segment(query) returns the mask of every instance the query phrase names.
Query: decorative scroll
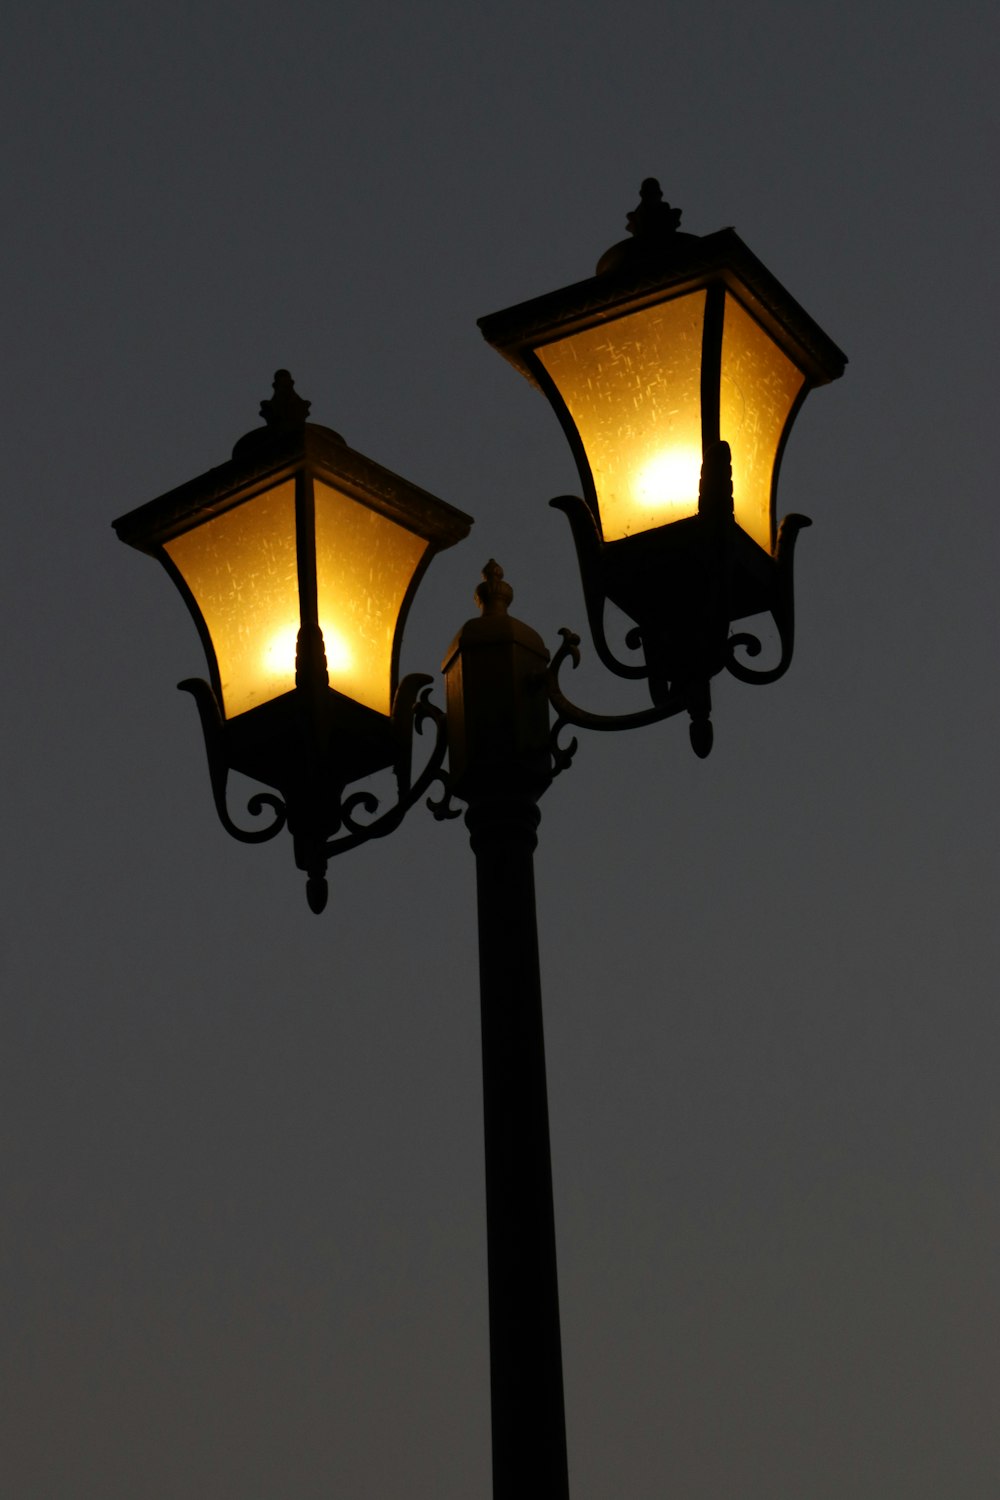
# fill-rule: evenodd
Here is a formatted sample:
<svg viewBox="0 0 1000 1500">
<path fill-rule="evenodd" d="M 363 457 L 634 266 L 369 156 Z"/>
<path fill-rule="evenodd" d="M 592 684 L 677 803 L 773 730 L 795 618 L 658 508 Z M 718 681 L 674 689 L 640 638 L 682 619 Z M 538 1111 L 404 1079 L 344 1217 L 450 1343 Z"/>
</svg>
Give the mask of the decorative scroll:
<svg viewBox="0 0 1000 1500">
<path fill-rule="evenodd" d="M 578 496 L 557 496 L 549 502 L 551 507 L 562 511 L 568 518 L 577 553 L 587 615 L 594 647 L 602 664 L 618 676 L 631 679 L 648 678 L 649 670 L 645 662 L 636 663 L 622 662 L 614 653 L 607 639 L 604 623 L 606 593 L 603 572 L 603 551 L 605 546 L 598 523 L 586 502 Z M 641 635 L 637 626 L 630 629 L 624 639 L 629 650 L 641 650 Z"/>
<path fill-rule="evenodd" d="M 267 808 L 275 814 L 272 822 L 258 829 L 243 829 L 233 822 L 228 810 L 227 787 L 230 767 L 225 752 L 222 715 L 214 691 L 208 682 L 201 679 L 186 679 L 177 685 L 180 690 L 190 693 L 194 698 L 199 712 L 207 753 L 213 798 L 217 813 L 224 829 L 238 841 L 251 844 L 263 843 L 277 836 L 287 824 L 287 809 L 282 798 L 274 793 L 256 792 L 248 799 L 247 812 L 257 818 Z"/>
<path fill-rule="evenodd" d="M 605 732 L 633 729 L 662 721 L 683 711 L 687 706 L 685 700 L 680 697 L 644 710 L 622 715 L 599 715 L 578 707 L 567 698 L 559 683 L 559 674 L 567 659 L 575 670 L 580 660 L 580 636 L 564 626 L 559 632 L 563 642 L 546 672 L 546 684 L 549 701 L 557 715 L 551 731 L 550 750 L 553 757 L 553 775 L 568 768 L 578 748 L 578 742 L 575 737 L 565 745 L 558 740 L 565 727 L 572 726 Z"/>
<path fill-rule="evenodd" d="M 431 678 L 422 674 L 413 674 L 400 684 L 393 707 L 393 729 L 400 732 L 402 752 L 394 768 L 397 786 L 397 799 L 391 807 L 368 823 L 359 823 L 354 815 L 358 808 L 370 815 L 377 814 L 380 804 L 379 799 L 369 790 L 360 790 L 342 801 L 339 812 L 341 833 L 326 843 L 324 851 L 328 859 L 371 839 L 383 837 L 399 826 L 408 811 L 438 781 L 444 782 L 443 762 L 447 748 L 445 712 L 430 702 Z M 411 775 L 412 730 L 421 733 L 428 720 L 435 726 L 435 740 L 426 764 L 414 781 Z"/>
<path fill-rule="evenodd" d="M 795 546 L 799 532 L 812 524 L 809 518 L 795 513 L 788 515 L 780 524 L 775 551 L 775 588 L 770 611 L 777 627 L 781 648 L 780 659 L 775 667 L 756 671 L 735 655 L 741 649 L 750 658 L 758 657 L 762 649 L 760 639 L 749 631 L 736 633 L 728 637 L 726 667 L 738 680 L 754 685 L 764 685 L 774 682 L 784 675 L 791 663 L 794 646 L 794 602 L 793 563 Z"/>
<path fill-rule="evenodd" d="M 395 696 L 390 723 L 394 747 L 393 770 L 396 782 L 396 800 L 380 814 L 381 799 L 365 787 L 347 794 L 335 783 L 321 787 L 327 799 L 316 802 L 296 796 L 294 817 L 290 817 L 288 797 L 274 792 L 255 792 L 246 805 L 252 817 L 270 809 L 273 820 L 261 829 L 244 829 L 234 822 L 228 810 L 227 790 L 230 765 L 227 757 L 223 717 L 211 685 L 200 679 L 187 679 L 178 686 L 195 697 L 205 741 L 214 803 L 222 826 L 233 838 L 246 843 L 261 843 L 275 837 L 286 825 L 293 828 L 297 864 L 307 872 L 307 898 L 311 909 L 318 914 L 325 908 L 328 894 L 326 871 L 329 859 L 376 838 L 384 837 L 398 827 L 411 807 L 439 781 L 444 789 L 438 801 L 428 798 L 428 805 L 438 818 L 458 816 L 459 809 L 451 809 L 443 765 L 447 747 L 446 714 L 430 701 L 432 677 L 416 673 L 403 679 Z M 412 776 L 413 731 L 422 734 L 427 723 L 433 724 L 434 738 L 428 758 L 418 776 Z"/>
</svg>

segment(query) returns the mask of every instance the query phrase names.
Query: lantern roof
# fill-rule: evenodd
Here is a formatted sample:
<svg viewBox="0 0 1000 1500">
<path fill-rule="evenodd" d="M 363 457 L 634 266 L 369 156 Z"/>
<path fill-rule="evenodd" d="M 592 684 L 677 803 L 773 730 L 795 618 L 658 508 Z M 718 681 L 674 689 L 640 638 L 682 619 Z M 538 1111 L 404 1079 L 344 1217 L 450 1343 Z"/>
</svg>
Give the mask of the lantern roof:
<svg viewBox="0 0 1000 1500">
<path fill-rule="evenodd" d="M 297 395 L 287 370 L 275 373 L 273 397 L 260 403 L 266 425 L 245 435 L 235 445 L 231 459 L 119 518 L 112 524 L 121 541 L 150 553 L 172 538 L 226 511 L 250 492 L 270 487 L 304 468 L 333 484 L 336 488 L 443 549 L 465 538 L 473 518 L 350 447 L 342 437 L 330 428 L 305 421 L 311 404 Z"/>
<path fill-rule="evenodd" d="M 730 227 L 702 236 L 679 232 L 680 211 L 664 201 L 657 180 L 649 178 L 642 185 L 640 206 L 626 217 L 632 238 L 619 242 L 602 255 L 594 276 L 479 319 L 482 336 L 535 385 L 539 383 L 531 352 L 537 347 L 712 283 L 722 284 L 734 294 L 805 373 L 811 385 L 826 384 L 842 375 L 847 362 L 844 354 Z"/>
</svg>

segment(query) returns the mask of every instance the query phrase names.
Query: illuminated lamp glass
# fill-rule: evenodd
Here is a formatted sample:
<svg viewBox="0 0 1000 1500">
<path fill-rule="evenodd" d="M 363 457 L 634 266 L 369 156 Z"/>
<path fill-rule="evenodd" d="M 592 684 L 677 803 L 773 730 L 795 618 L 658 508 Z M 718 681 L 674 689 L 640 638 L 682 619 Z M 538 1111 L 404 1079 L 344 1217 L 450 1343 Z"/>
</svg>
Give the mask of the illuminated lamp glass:
<svg viewBox="0 0 1000 1500">
<path fill-rule="evenodd" d="M 731 445 L 736 525 L 766 553 L 774 552 L 774 500 L 780 456 L 792 421 L 807 391 L 842 374 L 845 358 L 730 228 L 701 238 L 678 232 L 679 211 L 664 203 L 652 178 L 643 184 L 641 205 L 628 219 L 633 237 L 605 253 L 593 278 L 479 320 L 485 339 L 549 397 L 574 449 L 586 500 L 605 544 L 659 530 L 697 514 L 700 472 L 706 450 L 721 439 Z"/>
<path fill-rule="evenodd" d="M 233 766 L 277 784 L 273 753 L 260 748 L 302 721 L 294 702 L 303 689 L 345 730 L 381 747 L 366 758 L 390 759 L 387 728 L 397 682 L 400 639 L 409 604 L 431 556 L 467 535 L 470 518 L 350 448 L 336 432 L 305 420 L 309 404 L 297 396 L 287 372 L 277 372 L 274 397 L 260 406 L 268 424 L 240 440 L 230 461 L 115 522 L 120 539 L 161 560 L 179 587 L 198 626 L 206 652 L 214 695 L 229 738 Z"/>
</svg>

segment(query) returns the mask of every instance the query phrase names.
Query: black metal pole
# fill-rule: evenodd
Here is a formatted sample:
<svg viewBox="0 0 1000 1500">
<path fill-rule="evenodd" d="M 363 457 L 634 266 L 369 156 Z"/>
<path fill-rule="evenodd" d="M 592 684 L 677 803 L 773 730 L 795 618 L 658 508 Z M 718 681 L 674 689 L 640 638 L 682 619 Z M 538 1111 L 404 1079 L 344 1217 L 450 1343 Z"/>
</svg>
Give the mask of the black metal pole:
<svg viewBox="0 0 1000 1500">
<path fill-rule="evenodd" d="M 522 1500 L 529 1495 L 551 1500 L 569 1500 L 550 1146 L 533 866 L 539 810 L 528 798 L 477 801 L 466 816 L 477 864 L 489 1285 L 491 1391 L 494 1500 Z"/>
<path fill-rule="evenodd" d="M 548 652 L 535 632 L 506 613 L 512 594 L 497 564 L 490 563 L 477 595 L 484 617 L 466 623 L 446 658 L 450 768 L 453 790 L 469 804 L 466 819 L 477 865 L 488 1251 L 493 1479 L 493 1500 L 569 1500 L 551 1164 L 533 862 L 539 819 L 537 801 L 551 780 L 548 707 L 543 678 Z"/>
</svg>

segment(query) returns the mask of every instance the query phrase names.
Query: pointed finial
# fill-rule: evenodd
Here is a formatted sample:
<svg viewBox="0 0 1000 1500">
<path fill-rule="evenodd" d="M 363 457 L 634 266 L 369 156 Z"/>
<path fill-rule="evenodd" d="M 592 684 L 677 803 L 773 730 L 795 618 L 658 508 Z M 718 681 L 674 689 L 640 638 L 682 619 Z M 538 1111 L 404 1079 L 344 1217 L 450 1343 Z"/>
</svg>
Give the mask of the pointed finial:
<svg viewBox="0 0 1000 1500">
<path fill-rule="evenodd" d="M 326 906 L 328 897 L 328 884 L 324 874 L 310 874 L 307 879 L 306 887 L 307 901 L 310 909 L 314 914 L 319 915 L 323 912 Z"/>
<path fill-rule="evenodd" d="M 696 238 L 680 232 L 681 210 L 665 202 L 658 180 L 651 177 L 643 180 L 640 189 L 640 203 L 625 217 L 631 238 L 620 241 L 604 252 L 595 268 L 598 275 L 614 273 L 630 276 L 643 276 L 656 273 L 675 259 L 682 251 L 685 244 L 690 245 Z"/>
<path fill-rule="evenodd" d="M 650 177 L 643 181 L 640 188 L 640 202 L 637 208 L 628 214 L 626 220 L 629 232 L 636 236 L 663 236 L 675 233 L 680 225 L 681 211 L 663 200 L 663 194 L 657 179 Z"/>
<path fill-rule="evenodd" d="M 503 570 L 495 560 L 490 559 L 482 571 L 482 581 L 475 591 L 475 598 L 484 616 L 506 615 L 513 596 L 513 590 L 509 584 L 505 582 Z"/>
<path fill-rule="evenodd" d="M 273 396 L 261 402 L 260 413 L 270 429 L 285 432 L 297 430 L 304 426 L 312 404 L 303 398 L 295 391 L 293 378 L 286 369 L 278 369 L 273 378 Z"/>
</svg>

